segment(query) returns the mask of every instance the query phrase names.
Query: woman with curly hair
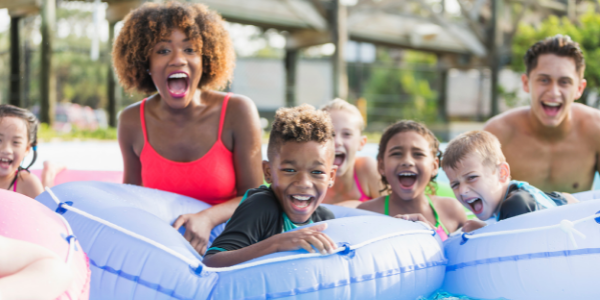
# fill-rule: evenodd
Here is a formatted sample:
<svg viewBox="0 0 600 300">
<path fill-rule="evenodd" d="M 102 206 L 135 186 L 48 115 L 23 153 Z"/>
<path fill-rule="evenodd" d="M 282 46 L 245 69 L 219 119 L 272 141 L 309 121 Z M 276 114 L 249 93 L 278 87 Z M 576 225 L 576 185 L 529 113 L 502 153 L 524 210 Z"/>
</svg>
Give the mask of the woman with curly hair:
<svg viewBox="0 0 600 300">
<path fill-rule="evenodd" d="M 261 160 L 261 131 L 257 109 L 251 100 L 243 96 L 215 91 L 225 87 L 231 79 L 235 57 L 229 36 L 219 15 L 200 4 L 187 5 L 176 2 L 163 4 L 147 3 L 132 12 L 125 18 L 123 27 L 115 41 L 113 52 L 114 65 L 121 84 L 127 89 L 134 89 L 152 95 L 141 101 L 126 108 L 121 114 L 118 127 L 118 138 L 124 160 L 124 183 L 140 185 L 189 196 L 213 205 L 213 207 L 195 214 L 182 215 L 174 222 L 173 227 L 186 226 L 185 237 L 200 254 L 204 254 L 211 229 L 230 218 L 246 190 L 257 187 L 262 183 Z"/>
</svg>

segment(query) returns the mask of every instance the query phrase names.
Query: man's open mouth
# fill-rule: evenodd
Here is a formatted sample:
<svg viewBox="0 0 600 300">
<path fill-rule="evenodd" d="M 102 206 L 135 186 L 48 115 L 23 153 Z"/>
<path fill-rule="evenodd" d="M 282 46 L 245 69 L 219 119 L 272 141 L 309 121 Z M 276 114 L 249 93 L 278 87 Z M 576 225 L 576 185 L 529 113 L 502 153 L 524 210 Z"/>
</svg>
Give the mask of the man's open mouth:
<svg viewBox="0 0 600 300">
<path fill-rule="evenodd" d="M 417 174 L 413 172 L 399 172 L 398 177 L 401 187 L 405 189 L 411 189 L 415 184 L 417 180 Z"/>
<path fill-rule="evenodd" d="M 174 73 L 169 76 L 167 80 L 167 85 L 170 95 L 175 98 L 184 97 L 187 93 L 189 85 L 189 77 L 186 73 L 178 72 L 179 73 Z"/>
<path fill-rule="evenodd" d="M 547 116 L 556 116 L 560 111 L 563 105 L 561 104 L 563 103 L 542 101 L 542 107 Z"/>
</svg>

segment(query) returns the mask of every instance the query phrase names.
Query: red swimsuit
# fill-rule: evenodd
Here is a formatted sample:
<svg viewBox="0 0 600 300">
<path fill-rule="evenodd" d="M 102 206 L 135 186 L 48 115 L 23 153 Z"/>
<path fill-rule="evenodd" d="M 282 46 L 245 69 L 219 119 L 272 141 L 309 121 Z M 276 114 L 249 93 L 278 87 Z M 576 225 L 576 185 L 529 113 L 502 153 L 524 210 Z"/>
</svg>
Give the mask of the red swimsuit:
<svg viewBox="0 0 600 300">
<path fill-rule="evenodd" d="M 222 203 L 237 196 L 235 169 L 233 159 L 233 153 L 224 146 L 221 139 L 222 129 L 225 117 L 227 104 L 231 94 L 226 94 L 222 107 L 217 140 L 210 150 L 202 157 L 192 162 L 176 162 L 163 157 L 155 151 L 149 142 L 145 122 L 144 114 L 145 98 L 140 104 L 140 115 L 145 143 L 140 156 L 142 182 L 143 186 L 171 192 L 191 197 L 213 205 Z"/>
</svg>

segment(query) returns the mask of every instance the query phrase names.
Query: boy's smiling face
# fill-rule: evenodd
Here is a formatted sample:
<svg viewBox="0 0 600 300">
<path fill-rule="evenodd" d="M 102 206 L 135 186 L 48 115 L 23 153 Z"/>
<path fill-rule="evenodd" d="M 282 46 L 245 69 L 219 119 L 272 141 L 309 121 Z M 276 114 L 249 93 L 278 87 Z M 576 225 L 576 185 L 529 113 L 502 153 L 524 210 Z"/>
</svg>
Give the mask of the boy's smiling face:
<svg viewBox="0 0 600 300">
<path fill-rule="evenodd" d="M 307 221 L 318 206 L 323 200 L 328 188 L 334 181 L 336 168 L 333 164 L 334 152 L 333 142 L 320 143 L 313 141 L 303 142 L 287 141 L 280 146 L 279 152 L 270 162 L 263 161 L 263 169 L 266 181 L 271 184 L 271 187 L 288 217 L 295 223 L 303 223 Z"/>
<path fill-rule="evenodd" d="M 450 181 L 450 184 L 456 197 L 465 207 L 469 209 L 481 220 L 487 220 L 493 215 L 504 196 L 510 180 L 510 170 L 507 163 L 502 163 L 496 168 L 484 164 L 481 157 L 475 153 L 471 153 L 462 158 L 455 168 L 443 168 Z"/>
</svg>

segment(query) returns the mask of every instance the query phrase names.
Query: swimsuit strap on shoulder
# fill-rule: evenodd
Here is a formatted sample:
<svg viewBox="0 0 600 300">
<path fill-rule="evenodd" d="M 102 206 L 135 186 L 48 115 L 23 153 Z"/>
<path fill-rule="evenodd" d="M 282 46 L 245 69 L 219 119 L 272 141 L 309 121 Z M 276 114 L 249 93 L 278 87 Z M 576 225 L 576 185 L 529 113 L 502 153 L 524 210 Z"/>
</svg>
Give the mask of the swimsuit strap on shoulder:
<svg viewBox="0 0 600 300">
<path fill-rule="evenodd" d="M 370 197 L 366 195 L 361 187 L 356 171 L 356 169 L 354 169 L 354 176 L 355 182 L 359 191 L 361 195 L 361 198 L 358 200 L 362 202 L 372 199 Z"/>
<path fill-rule="evenodd" d="M 430 195 L 425 194 L 426 198 L 427 198 L 431 208 L 432 208 L 433 213 L 436 220 L 436 225 L 435 223 L 436 228 L 440 226 L 441 226 L 445 233 L 448 234 L 450 233 L 440 220 L 437 212 L 434 206 L 432 201 L 429 196 Z"/>
<path fill-rule="evenodd" d="M 390 215 L 389 212 L 389 203 L 390 195 L 388 195 L 390 194 L 386 195 L 384 205 L 384 214 L 388 216 Z"/>
</svg>

